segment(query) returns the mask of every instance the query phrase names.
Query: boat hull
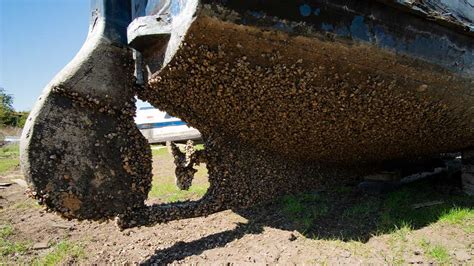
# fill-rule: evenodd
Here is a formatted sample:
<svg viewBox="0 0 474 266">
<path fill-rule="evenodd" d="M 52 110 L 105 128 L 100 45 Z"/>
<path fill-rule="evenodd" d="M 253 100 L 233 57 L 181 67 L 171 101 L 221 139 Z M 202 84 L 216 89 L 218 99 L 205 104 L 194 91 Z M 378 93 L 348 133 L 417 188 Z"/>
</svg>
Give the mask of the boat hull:
<svg viewBox="0 0 474 266">
<path fill-rule="evenodd" d="M 357 31 L 353 25 L 354 36 L 350 38 L 316 31 L 309 24 L 293 26 L 293 30 L 281 30 L 265 25 L 264 20 L 242 23 L 247 13 L 242 12 L 232 18 L 229 14 L 238 10 L 213 3 L 198 5 L 194 19 L 177 49 L 166 52 L 174 54 L 163 68 L 150 76 L 147 88 L 140 96 L 159 108 L 185 120 L 205 135 L 219 133 L 266 150 L 299 160 L 330 164 L 356 164 L 434 156 L 440 153 L 458 151 L 474 146 L 474 115 L 473 48 L 470 37 L 450 30 L 448 35 L 445 28 L 422 19 L 408 15 L 416 31 L 432 25 L 431 38 L 443 36 L 445 45 L 458 45 L 463 53 L 444 51 L 418 51 L 415 45 L 421 45 L 408 34 L 392 40 L 399 42 L 390 47 L 375 34 L 366 41 L 357 38 Z M 384 26 L 385 38 L 396 38 L 392 25 L 373 18 L 370 23 L 380 22 L 378 28 Z M 458 64 L 446 60 L 455 57 Z M 363 20 L 372 15 L 367 13 Z M 436 53 L 446 55 L 440 58 Z M 333 22 L 333 26 L 343 23 Z"/>
<path fill-rule="evenodd" d="M 371 171 L 379 170 L 377 164 L 395 160 L 410 160 L 435 156 L 441 153 L 472 150 L 474 146 L 474 41 L 468 18 L 458 21 L 456 12 L 445 12 L 450 6 L 418 8 L 425 3 L 436 3 L 429 0 L 411 7 L 408 1 L 302 0 L 295 1 L 251 0 L 205 0 L 133 1 L 94 0 L 92 9 L 91 31 L 84 46 L 76 57 L 45 89 L 29 118 L 22 136 L 21 147 L 22 168 L 31 188 L 31 195 L 50 209 L 68 218 L 100 220 L 115 217 L 118 225 L 124 228 L 207 215 L 218 211 L 245 207 L 271 200 L 286 194 L 325 188 L 328 184 L 352 181 Z M 151 187 L 152 153 L 146 140 L 139 132 L 133 120 L 136 93 L 159 109 L 180 118 L 201 132 L 205 145 L 204 151 L 172 149 L 179 183 L 190 187 L 196 164 L 206 163 L 210 187 L 201 200 L 146 206 L 145 200 Z M 129 47 L 135 48 L 134 56 L 135 74 L 132 65 L 132 54 Z"/>
</svg>

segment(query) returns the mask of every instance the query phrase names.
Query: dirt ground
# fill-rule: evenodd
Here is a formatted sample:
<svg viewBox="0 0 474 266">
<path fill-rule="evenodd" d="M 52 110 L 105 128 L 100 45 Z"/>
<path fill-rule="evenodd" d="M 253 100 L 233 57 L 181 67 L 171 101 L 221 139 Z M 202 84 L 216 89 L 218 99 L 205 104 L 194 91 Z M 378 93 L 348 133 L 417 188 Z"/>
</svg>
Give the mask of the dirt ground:
<svg viewBox="0 0 474 266">
<path fill-rule="evenodd" d="M 369 196 L 359 191 L 354 184 L 344 184 L 336 188 L 328 188 L 315 192 L 290 196 L 246 210 L 229 210 L 206 217 L 175 221 L 150 227 L 120 231 L 112 221 L 107 223 L 67 221 L 52 213 L 46 212 L 24 194 L 25 188 L 15 182 L 0 190 L 0 264 L 32 263 L 49 265 L 62 263 L 103 264 L 107 263 L 136 264 L 170 263 L 177 264 L 391 264 L 455 264 L 474 265 L 474 198 L 462 195 L 455 182 L 441 178 L 416 183 L 384 195 Z M 197 183 L 198 189 L 184 194 L 171 190 L 155 190 L 151 202 L 161 202 L 201 196 L 206 185 L 206 170 L 202 168 Z M 172 182 L 172 157 L 163 150 L 154 152 L 154 172 L 156 185 Z M 1 174 L 0 183 L 23 178 L 18 167 Z M 440 201 L 432 206 L 415 209 L 413 204 Z"/>
</svg>

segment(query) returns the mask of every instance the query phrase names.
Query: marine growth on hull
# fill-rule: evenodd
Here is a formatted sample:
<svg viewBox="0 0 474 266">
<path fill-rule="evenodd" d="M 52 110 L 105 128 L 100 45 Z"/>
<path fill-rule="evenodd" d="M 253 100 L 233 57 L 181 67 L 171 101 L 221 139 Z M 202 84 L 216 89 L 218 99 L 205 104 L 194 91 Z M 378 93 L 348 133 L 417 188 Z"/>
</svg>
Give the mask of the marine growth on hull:
<svg viewBox="0 0 474 266">
<path fill-rule="evenodd" d="M 342 5 L 318 1 L 318 6 L 286 3 L 261 5 L 247 1 L 207 1 L 165 1 L 144 17 L 140 14 L 128 27 L 127 43 L 111 34 L 107 27 L 123 27 L 106 18 L 92 30 L 88 42 L 73 63 L 47 88 L 26 129 L 23 142 L 23 167 L 32 187 L 32 194 L 48 207 L 68 218 L 95 219 L 118 217 L 117 224 L 123 228 L 211 214 L 224 209 L 246 207 L 289 193 L 320 188 L 327 183 L 350 179 L 387 161 L 430 157 L 445 152 L 459 152 L 474 147 L 474 61 L 472 36 L 459 30 L 457 22 L 450 27 L 428 20 L 422 15 L 373 1 L 351 1 Z M 151 155 L 144 139 L 133 125 L 133 108 L 123 108 L 133 103 L 134 94 L 158 108 L 182 119 L 201 132 L 206 147 L 204 151 L 189 151 L 186 155 L 174 147 L 178 187 L 185 189 L 191 184 L 195 164 L 205 162 L 208 168 L 210 187 L 202 200 L 150 206 L 144 204 L 151 182 Z M 131 69 L 132 55 L 130 47 L 134 49 L 135 70 Z M 137 4 L 133 12 L 138 13 L 147 6 Z M 420 50 L 428 42 L 434 42 L 437 50 L 430 46 Z M 400 34 L 400 29 L 406 29 L 406 34 Z M 123 89 L 117 94 L 117 86 Z"/>
</svg>

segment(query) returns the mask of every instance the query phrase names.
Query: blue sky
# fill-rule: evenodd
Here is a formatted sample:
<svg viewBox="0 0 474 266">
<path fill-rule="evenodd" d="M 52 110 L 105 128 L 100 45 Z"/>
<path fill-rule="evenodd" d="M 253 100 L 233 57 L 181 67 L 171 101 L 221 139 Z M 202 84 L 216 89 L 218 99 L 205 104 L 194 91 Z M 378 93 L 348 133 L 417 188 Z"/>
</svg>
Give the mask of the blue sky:
<svg viewBox="0 0 474 266">
<path fill-rule="evenodd" d="M 14 95 L 14 109 L 19 110 L 30 110 L 43 89 L 49 82 L 75 55 L 80 49 L 86 38 L 88 30 L 90 1 L 86 0 L 0 0 L 0 87 L 6 88 L 7 93 Z"/>
</svg>

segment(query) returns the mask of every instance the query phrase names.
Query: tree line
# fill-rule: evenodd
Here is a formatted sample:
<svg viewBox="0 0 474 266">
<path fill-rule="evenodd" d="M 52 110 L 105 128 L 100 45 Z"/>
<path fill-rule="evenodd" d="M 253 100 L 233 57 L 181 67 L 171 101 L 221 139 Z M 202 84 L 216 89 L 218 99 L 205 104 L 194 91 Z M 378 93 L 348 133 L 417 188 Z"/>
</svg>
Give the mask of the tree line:
<svg viewBox="0 0 474 266">
<path fill-rule="evenodd" d="M 13 105 L 13 96 L 6 93 L 5 89 L 0 87 L 0 127 L 10 126 L 13 127 L 23 127 L 30 112 L 19 112 L 14 110 Z"/>
</svg>

